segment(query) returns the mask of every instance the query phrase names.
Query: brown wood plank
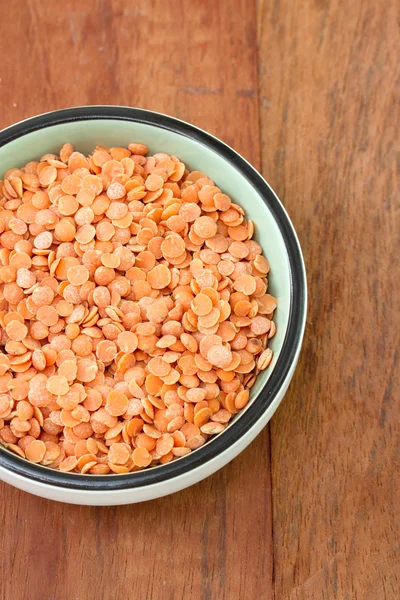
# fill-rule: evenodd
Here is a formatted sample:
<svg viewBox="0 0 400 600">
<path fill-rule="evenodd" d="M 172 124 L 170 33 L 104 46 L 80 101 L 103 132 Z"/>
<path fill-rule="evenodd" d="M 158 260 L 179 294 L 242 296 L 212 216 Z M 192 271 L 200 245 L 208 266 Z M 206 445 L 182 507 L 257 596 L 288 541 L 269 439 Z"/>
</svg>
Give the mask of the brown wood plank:
<svg viewBox="0 0 400 600">
<path fill-rule="evenodd" d="M 162 111 L 197 124 L 231 144 L 257 166 L 259 162 L 259 144 L 255 10 L 244 0 L 222 3 L 213 1 L 186 3 L 170 2 L 168 9 L 162 1 L 73 0 L 66 9 L 57 3 L 16 0 L 3 7 L 7 15 L 0 20 L 0 85 L 1 99 L 0 128 L 43 111 L 80 104 L 124 104 Z M 272 554 L 269 432 L 267 428 L 245 453 L 222 471 L 191 489 L 167 498 L 139 505 L 111 508 L 78 507 L 53 503 L 26 494 L 4 485 L 0 485 L 1 553 L 0 597 L 4 599 L 45 599 L 134 598 L 150 600 L 257 598 L 261 589 L 266 600 L 272 598 Z"/>
<path fill-rule="evenodd" d="M 279 600 L 396 600 L 400 597 L 399 440 L 400 426 L 398 352 L 399 345 L 398 276 L 395 282 L 395 269 L 398 265 L 399 215 L 396 157 L 399 149 L 398 54 L 397 3 L 393 0 L 381 3 L 370 0 L 304 2 L 287 0 L 272 3 L 262 0 L 258 2 L 258 28 L 260 48 L 260 109 L 262 129 L 262 171 L 283 200 L 298 230 L 308 269 L 309 293 L 308 328 L 300 364 L 288 395 L 271 422 L 275 596 Z"/>
</svg>

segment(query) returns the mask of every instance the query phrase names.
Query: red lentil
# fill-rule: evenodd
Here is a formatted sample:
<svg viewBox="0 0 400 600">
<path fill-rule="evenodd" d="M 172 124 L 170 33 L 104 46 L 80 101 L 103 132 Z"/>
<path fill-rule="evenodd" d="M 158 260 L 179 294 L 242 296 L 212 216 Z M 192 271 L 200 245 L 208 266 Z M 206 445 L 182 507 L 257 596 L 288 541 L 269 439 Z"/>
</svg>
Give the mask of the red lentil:
<svg viewBox="0 0 400 600">
<path fill-rule="evenodd" d="M 245 217 L 244 211 L 201 172 L 188 170 L 176 157 L 161 153 L 149 157 L 146 145 L 134 142 L 127 148 L 98 146 L 88 158 L 65 143 L 58 158 L 51 153 L 19 170 L 11 169 L 0 183 L 0 208 L 2 231 L 0 238 L 0 333 L 4 350 L 0 352 L 0 443 L 24 459 L 66 472 L 97 474 L 126 473 L 187 455 L 226 428 L 233 415 L 247 406 L 257 373 L 270 365 L 274 353 L 266 346 L 277 330 L 272 318 L 278 302 L 267 292 L 270 267 L 260 245 L 252 239 L 255 225 Z"/>
</svg>

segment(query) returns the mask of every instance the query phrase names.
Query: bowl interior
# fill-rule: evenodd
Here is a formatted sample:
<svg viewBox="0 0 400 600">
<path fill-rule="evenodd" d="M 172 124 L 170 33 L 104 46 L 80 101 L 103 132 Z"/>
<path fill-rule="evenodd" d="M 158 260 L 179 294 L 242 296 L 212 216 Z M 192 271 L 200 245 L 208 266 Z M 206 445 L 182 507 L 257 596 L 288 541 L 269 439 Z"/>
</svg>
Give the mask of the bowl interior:
<svg viewBox="0 0 400 600">
<path fill-rule="evenodd" d="M 153 125 L 125 120 L 103 119 L 93 119 L 66 123 L 50 126 L 24 135 L 0 147 L 0 179 L 9 168 L 21 167 L 31 160 L 37 160 L 46 153 L 58 153 L 64 142 L 71 142 L 77 150 L 87 154 L 98 144 L 108 146 L 126 146 L 132 142 L 141 142 L 149 147 L 150 153 L 165 152 L 179 157 L 190 169 L 203 171 L 226 193 L 245 210 L 247 218 L 252 220 L 255 225 L 254 239 L 260 243 L 271 267 L 269 278 L 269 292 L 278 298 L 278 306 L 274 318 L 277 328 L 276 334 L 269 345 L 274 351 L 273 360 L 269 368 L 260 373 L 251 391 L 251 400 L 245 409 L 235 419 L 247 411 L 265 385 L 272 373 L 279 356 L 288 327 L 291 297 L 291 282 L 288 256 L 283 237 L 278 225 L 264 200 L 248 180 L 242 176 L 236 166 L 209 147 L 201 142 L 179 133 Z"/>
</svg>

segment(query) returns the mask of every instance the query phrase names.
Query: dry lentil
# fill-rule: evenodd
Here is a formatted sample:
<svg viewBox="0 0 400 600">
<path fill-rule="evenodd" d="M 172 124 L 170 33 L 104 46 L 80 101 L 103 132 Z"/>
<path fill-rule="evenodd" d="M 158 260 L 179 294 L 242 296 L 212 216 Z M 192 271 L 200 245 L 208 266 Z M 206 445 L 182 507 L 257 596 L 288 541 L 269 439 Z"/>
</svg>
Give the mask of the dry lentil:
<svg viewBox="0 0 400 600">
<path fill-rule="evenodd" d="M 267 291 L 270 266 L 254 236 L 254 223 L 247 221 L 243 210 L 200 171 L 189 172 L 181 161 L 162 152 L 149 157 L 146 145 L 132 142 L 127 149 L 98 147 L 87 157 L 65 143 L 58 157 L 50 153 L 18 170 L 10 170 L 0 184 L 0 208 L 2 231 L 0 238 L 0 331 L 4 350 L 0 352 L 0 442 L 21 457 L 61 471 L 98 474 L 125 473 L 184 456 L 204 444 L 207 438 L 223 431 L 233 416 L 247 405 L 257 372 L 269 366 L 273 355 L 267 343 L 277 330 L 272 318 L 278 302 Z"/>
</svg>

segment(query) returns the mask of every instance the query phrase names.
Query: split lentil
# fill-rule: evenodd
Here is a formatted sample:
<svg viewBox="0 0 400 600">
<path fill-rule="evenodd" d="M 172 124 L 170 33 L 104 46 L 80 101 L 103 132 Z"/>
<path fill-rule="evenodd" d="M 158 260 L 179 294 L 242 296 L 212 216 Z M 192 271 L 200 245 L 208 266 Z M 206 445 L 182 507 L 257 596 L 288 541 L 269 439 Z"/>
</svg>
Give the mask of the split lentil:
<svg viewBox="0 0 400 600">
<path fill-rule="evenodd" d="M 161 152 L 149 157 L 146 145 L 132 142 L 128 148 L 99 146 L 87 157 L 65 143 L 58 156 L 50 153 L 20 169 L 9 169 L 0 185 L 0 443 L 24 459 L 66 472 L 97 474 L 127 473 L 185 456 L 225 429 L 232 417 L 247 405 L 257 374 L 272 362 L 272 350 L 266 346 L 277 330 L 272 318 L 278 302 L 268 292 L 269 264 L 253 237 L 254 224 L 246 218 L 244 212 L 203 173 L 189 170 L 179 159 Z"/>
</svg>

